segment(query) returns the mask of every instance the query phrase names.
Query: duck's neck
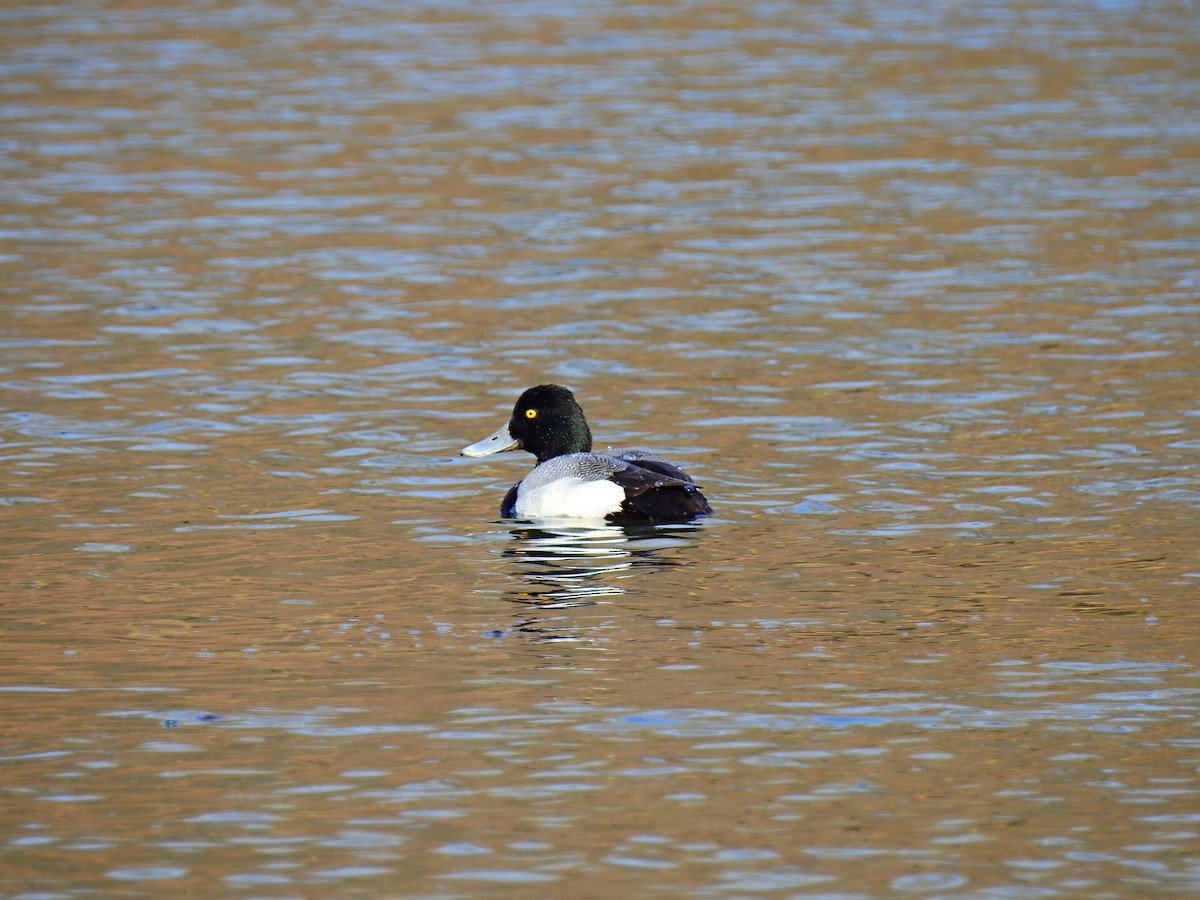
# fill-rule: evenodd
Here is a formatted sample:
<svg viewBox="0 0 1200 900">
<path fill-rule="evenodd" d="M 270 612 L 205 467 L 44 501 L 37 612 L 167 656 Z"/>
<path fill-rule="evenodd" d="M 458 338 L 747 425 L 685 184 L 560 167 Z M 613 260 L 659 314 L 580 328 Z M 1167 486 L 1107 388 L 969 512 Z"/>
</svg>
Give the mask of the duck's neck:
<svg viewBox="0 0 1200 900">
<path fill-rule="evenodd" d="M 538 454 L 538 464 L 561 455 L 590 451 L 592 447 L 592 437 L 586 420 L 566 420 L 547 435 L 546 441 Z"/>
</svg>

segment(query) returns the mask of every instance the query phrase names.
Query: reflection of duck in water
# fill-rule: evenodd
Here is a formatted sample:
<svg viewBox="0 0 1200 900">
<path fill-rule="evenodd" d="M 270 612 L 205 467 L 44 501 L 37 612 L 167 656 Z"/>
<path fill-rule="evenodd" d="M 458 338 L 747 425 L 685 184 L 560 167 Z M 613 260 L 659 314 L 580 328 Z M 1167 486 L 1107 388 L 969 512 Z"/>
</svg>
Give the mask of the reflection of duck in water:
<svg viewBox="0 0 1200 900">
<path fill-rule="evenodd" d="M 538 457 L 538 466 L 506 494 L 500 510 L 502 517 L 535 519 L 562 518 L 654 522 L 683 521 L 712 512 L 706 499 L 685 471 L 643 450 L 592 451 L 592 436 L 583 412 L 570 391 L 557 385 L 542 385 L 526 390 L 518 400 L 508 423 L 486 438 L 463 449 L 462 455 L 480 457 L 512 449 L 524 449 Z"/>
<path fill-rule="evenodd" d="M 538 527 L 517 528 L 511 531 L 514 541 L 502 554 L 516 563 L 525 584 L 512 593 L 512 600 L 544 609 L 590 605 L 605 597 L 619 596 L 625 592 L 621 582 L 638 569 L 667 567 L 687 564 L 673 553 L 689 546 L 698 526 L 689 524 L 624 526 L 605 524 L 554 525 L 543 523 Z"/>
</svg>

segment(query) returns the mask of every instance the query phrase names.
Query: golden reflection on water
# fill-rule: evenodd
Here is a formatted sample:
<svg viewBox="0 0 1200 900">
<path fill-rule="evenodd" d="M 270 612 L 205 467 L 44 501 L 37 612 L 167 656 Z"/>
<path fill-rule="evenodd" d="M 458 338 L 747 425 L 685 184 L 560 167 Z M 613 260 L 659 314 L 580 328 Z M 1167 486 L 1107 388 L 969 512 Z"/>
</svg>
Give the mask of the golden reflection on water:
<svg viewBox="0 0 1200 900">
<path fill-rule="evenodd" d="M 173 895 L 709 894 L 1180 897 L 1197 892 L 1197 506 L 1194 71 L 1198 35 L 1184 8 L 1119 3 L 959 7 L 691 2 L 650 7 L 215 4 L 13 8 L 0 31 L 0 166 L 7 189 L 0 251 L 3 565 L 0 778 L 0 891 L 16 896 L 143 891 Z M 717 514 L 687 529 L 561 529 L 494 521 L 499 500 L 530 460 L 461 461 L 455 451 L 528 385 L 553 380 L 577 390 L 600 443 L 667 450 L 703 482 Z"/>
</svg>

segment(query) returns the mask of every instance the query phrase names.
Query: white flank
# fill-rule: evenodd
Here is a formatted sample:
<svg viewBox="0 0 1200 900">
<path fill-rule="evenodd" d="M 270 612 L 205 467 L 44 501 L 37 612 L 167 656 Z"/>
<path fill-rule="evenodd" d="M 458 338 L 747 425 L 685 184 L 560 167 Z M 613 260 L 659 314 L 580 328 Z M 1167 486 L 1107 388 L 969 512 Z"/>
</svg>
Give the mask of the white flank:
<svg viewBox="0 0 1200 900">
<path fill-rule="evenodd" d="M 567 476 L 533 489 L 521 489 L 515 508 L 516 516 L 522 518 L 560 518 L 601 519 L 611 513 L 618 511 L 625 496 L 624 489 L 619 485 L 606 480 L 585 480 L 577 477 Z"/>
</svg>

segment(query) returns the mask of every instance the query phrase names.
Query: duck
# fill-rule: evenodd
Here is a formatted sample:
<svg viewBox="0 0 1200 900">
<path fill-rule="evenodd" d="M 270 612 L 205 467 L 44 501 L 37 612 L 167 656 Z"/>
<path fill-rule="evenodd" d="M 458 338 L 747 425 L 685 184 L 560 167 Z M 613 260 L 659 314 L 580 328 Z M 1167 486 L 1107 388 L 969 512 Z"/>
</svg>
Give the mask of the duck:
<svg viewBox="0 0 1200 900">
<path fill-rule="evenodd" d="M 643 449 L 593 450 L 591 431 L 583 411 L 570 389 L 554 384 L 542 384 L 525 390 L 516 401 L 510 419 L 491 435 L 460 450 L 464 457 L 483 457 L 520 448 L 536 456 L 537 464 L 527 476 L 508 491 L 499 509 L 502 518 L 537 519 L 603 519 L 615 522 L 681 522 L 712 513 L 711 506 L 691 477 L 677 466 Z"/>
</svg>

